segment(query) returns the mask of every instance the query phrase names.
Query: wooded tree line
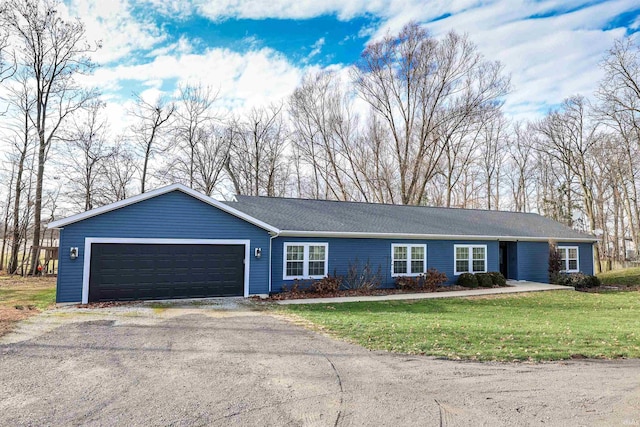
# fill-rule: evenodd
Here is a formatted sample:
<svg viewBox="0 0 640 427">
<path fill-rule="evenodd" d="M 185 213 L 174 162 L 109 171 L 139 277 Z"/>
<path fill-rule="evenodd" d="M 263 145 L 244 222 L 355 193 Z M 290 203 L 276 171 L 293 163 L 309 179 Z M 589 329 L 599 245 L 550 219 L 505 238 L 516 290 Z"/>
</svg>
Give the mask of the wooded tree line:
<svg viewBox="0 0 640 427">
<path fill-rule="evenodd" d="M 603 79 L 596 94 L 572 95 L 541 119 L 522 123 L 508 119 L 502 109 L 511 89 L 510 80 L 500 63 L 485 59 L 468 37 L 452 32 L 436 39 L 415 23 L 368 46 L 348 73 L 324 71 L 307 75 L 289 98 L 237 114 L 222 109 L 216 89 L 196 82 L 180 86 L 174 94 L 151 100 L 136 94 L 128 114 L 134 124 L 118 133 L 109 122 L 99 91 L 81 86 L 79 77 L 95 69 L 90 57 L 101 45 L 87 42 L 82 22 L 62 19 L 51 0 L 4 0 L 0 9 L 0 92 L 6 108 L 2 110 L 2 196 L 0 208 L 3 243 L 0 265 L 12 272 L 24 265 L 29 246 L 43 246 L 47 221 L 107 204 L 176 181 L 212 196 L 228 197 L 231 193 L 537 212 L 601 238 L 599 258 L 624 260 L 640 239 L 639 165 L 640 137 L 640 48 L 630 37 L 619 41 L 602 57 Z"/>
</svg>

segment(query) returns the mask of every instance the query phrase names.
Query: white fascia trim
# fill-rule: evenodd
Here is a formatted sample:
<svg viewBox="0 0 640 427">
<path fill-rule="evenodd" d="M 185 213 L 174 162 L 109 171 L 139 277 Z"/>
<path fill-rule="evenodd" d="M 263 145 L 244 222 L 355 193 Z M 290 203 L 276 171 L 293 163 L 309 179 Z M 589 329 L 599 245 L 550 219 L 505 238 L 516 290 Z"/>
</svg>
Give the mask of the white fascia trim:
<svg viewBox="0 0 640 427">
<path fill-rule="evenodd" d="M 373 238 L 396 239 L 411 239 L 434 240 L 456 240 L 471 241 L 475 240 L 498 241 L 538 241 L 573 242 L 597 242 L 598 238 L 569 238 L 547 237 L 500 236 L 472 235 L 449 235 L 427 234 L 393 233 L 357 232 L 308 231 L 281 230 L 279 236 L 284 237 L 325 237 L 348 238 Z"/>
<path fill-rule="evenodd" d="M 82 304 L 87 304 L 88 302 L 90 272 L 91 258 L 91 247 L 93 243 L 135 244 L 195 244 L 228 245 L 245 245 L 244 264 L 244 297 L 250 296 L 249 291 L 250 257 L 250 248 L 251 244 L 250 240 L 211 239 L 171 239 L 149 238 L 114 238 L 92 237 L 85 238 L 83 273 L 82 300 Z"/>
<path fill-rule="evenodd" d="M 46 228 L 55 229 L 102 214 L 127 206 L 174 191 L 180 191 L 195 198 L 252 224 L 271 232 L 277 233 L 278 229 L 230 206 L 183 185 L 181 184 L 174 184 L 144 193 L 97 208 L 49 223 Z"/>
</svg>

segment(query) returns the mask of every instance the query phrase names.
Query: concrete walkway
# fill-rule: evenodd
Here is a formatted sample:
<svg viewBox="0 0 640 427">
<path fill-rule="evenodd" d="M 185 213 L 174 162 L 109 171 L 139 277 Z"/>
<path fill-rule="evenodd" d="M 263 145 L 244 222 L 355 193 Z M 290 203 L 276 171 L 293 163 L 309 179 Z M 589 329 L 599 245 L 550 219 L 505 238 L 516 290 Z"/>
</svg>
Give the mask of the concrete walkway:
<svg viewBox="0 0 640 427">
<path fill-rule="evenodd" d="M 460 297 L 467 297 L 489 295 L 518 293 L 557 290 L 574 290 L 573 287 L 546 284 L 534 282 L 507 280 L 509 287 L 479 289 L 460 291 L 437 292 L 427 293 L 417 293 L 395 294 L 375 296 L 365 296 L 322 298 L 296 299 L 276 301 L 280 305 L 300 304 L 341 303 L 350 302 L 378 301 L 397 300 L 409 300 Z"/>
</svg>

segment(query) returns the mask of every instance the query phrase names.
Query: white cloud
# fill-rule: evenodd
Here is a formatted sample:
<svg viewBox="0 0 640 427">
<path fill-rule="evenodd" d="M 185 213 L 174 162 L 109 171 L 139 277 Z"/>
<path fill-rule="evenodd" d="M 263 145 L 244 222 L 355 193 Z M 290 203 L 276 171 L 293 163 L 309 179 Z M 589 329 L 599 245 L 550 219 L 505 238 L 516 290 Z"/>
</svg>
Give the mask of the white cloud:
<svg viewBox="0 0 640 427">
<path fill-rule="evenodd" d="M 126 84 L 133 84 L 143 90 L 142 94 L 145 99 L 159 96 L 164 82 L 168 80 L 175 80 L 177 84 L 192 82 L 200 82 L 211 87 L 218 92 L 218 106 L 230 112 L 237 112 L 256 106 L 261 106 L 288 96 L 298 84 L 303 74 L 311 68 L 298 67 L 276 52 L 266 48 L 240 53 L 216 47 L 201 54 L 176 55 L 170 54 L 157 56 L 151 62 L 135 65 L 122 65 L 100 69 L 85 83 L 100 87 L 119 88 Z M 169 96 L 174 93 L 164 93 Z"/>
<path fill-rule="evenodd" d="M 487 59 L 500 60 L 511 75 L 514 90 L 507 98 L 507 112 L 515 116 L 537 115 L 544 106 L 557 104 L 565 97 L 578 93 L 591 95 L 601 76 L 598 63 L 614 40 L 624 34 L 624 29 L 601 30 L 619 14 L 637 8 L 637 0 L 611 0 L 596 4 L 589 0 L 550 0 L 533 2 L 529 0 L 435 0 L 425 4 L 424 0 L 323 0 L 197 0 L 174 2 L 147 0 L 144 6 L 175 18 L 184 18 L 197 14 L 216 20 L 231 18 L 310 18 L 333 13 L 342 20 L 365 15 L 379 17 L 379 23 L 363 29 L 360 36 L 368 36 L 375 40 L 388 32 L 395 33 L 410 20 L 424 22 L 439 19 L 426 25 L 437 37 L 450 30 L 467 33 Z M 120 90 L 128 82 L 164 81 L 175 78 L 179 82 L 200 80 L 219 89 L 221 102 L 230 110 L 268 102 L 289 95 L 306 70 L 305 65 L 295 65 L 257 39 L 245 39 L 251 50 L 244 54 L 214 47 L 201 54 L 194 53 L 193 44 L 200 42 L 183 37 L 171 44 L 166 44 L 166 37 L 154 22 L 138 22 L 131 16 L 129 0 L 116 0 L 108 2 L 72 0 L 72 4 L 95 36 L 105 41 L 105 48 L 98 53 L 101 62 L 130 58 L 136 51 L 147 50 L 147 63 L 125 64 L 99 69 L 91 79 L 107 92 Z M 314 44 L 304 62 L 326 50 L 323 37 Z M 557 10 L 570 12 L 554 15 Z M 640 20 L 631 26 L 640 26 Z"/>
<path fill-rule="evenodd" d="M 149 50 L 166 40 L 166 35 L 151 21 L 141 21 L 133 17 L 131 13 L 132 6 L 128 0 L 72 0 L 69 5 L 69 11 L 75 16 L 79 17 L 85 25 L 87 40 L 92 41 L 102 41 L 102 48 L 95 54 L 93 59 L 99 64 L 106 64 L 114 61 L 131 59 L 131 54 L 139 50 Z"/>
<path fill-rule="evenodd" d="M 310 59 L 317 55 L 321 52 L 323 47 L 325 44 L 325 38 L 323 37 L 319 39 L 310 47 L 312 48 L 311 52 L 307 55 L 307 59 Z"/>
</svg>

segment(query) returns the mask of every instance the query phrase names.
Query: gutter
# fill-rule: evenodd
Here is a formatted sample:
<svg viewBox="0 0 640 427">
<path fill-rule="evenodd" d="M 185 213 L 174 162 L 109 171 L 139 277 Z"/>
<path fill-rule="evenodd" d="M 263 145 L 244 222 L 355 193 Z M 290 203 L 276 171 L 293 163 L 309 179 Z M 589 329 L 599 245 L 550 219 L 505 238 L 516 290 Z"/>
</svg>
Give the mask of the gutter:
<svg viewBox="0 0 640 427">
<path fill-rule="evenodd" d="M 451 235 L 429 234 L 395 233 L 355 232 L 314 231 L 282 230 L 277 233 L 278 236 L 287 237 L 325 237 L 348 238 L 409 239 L 434 240 L 477 240 L 500 241 L 545 241 L 568 242 L 596 242 L 600 239 L 593 237 L 542 237 L 520 236 L 504 236 L 472 235 Z"/>
</svg>

